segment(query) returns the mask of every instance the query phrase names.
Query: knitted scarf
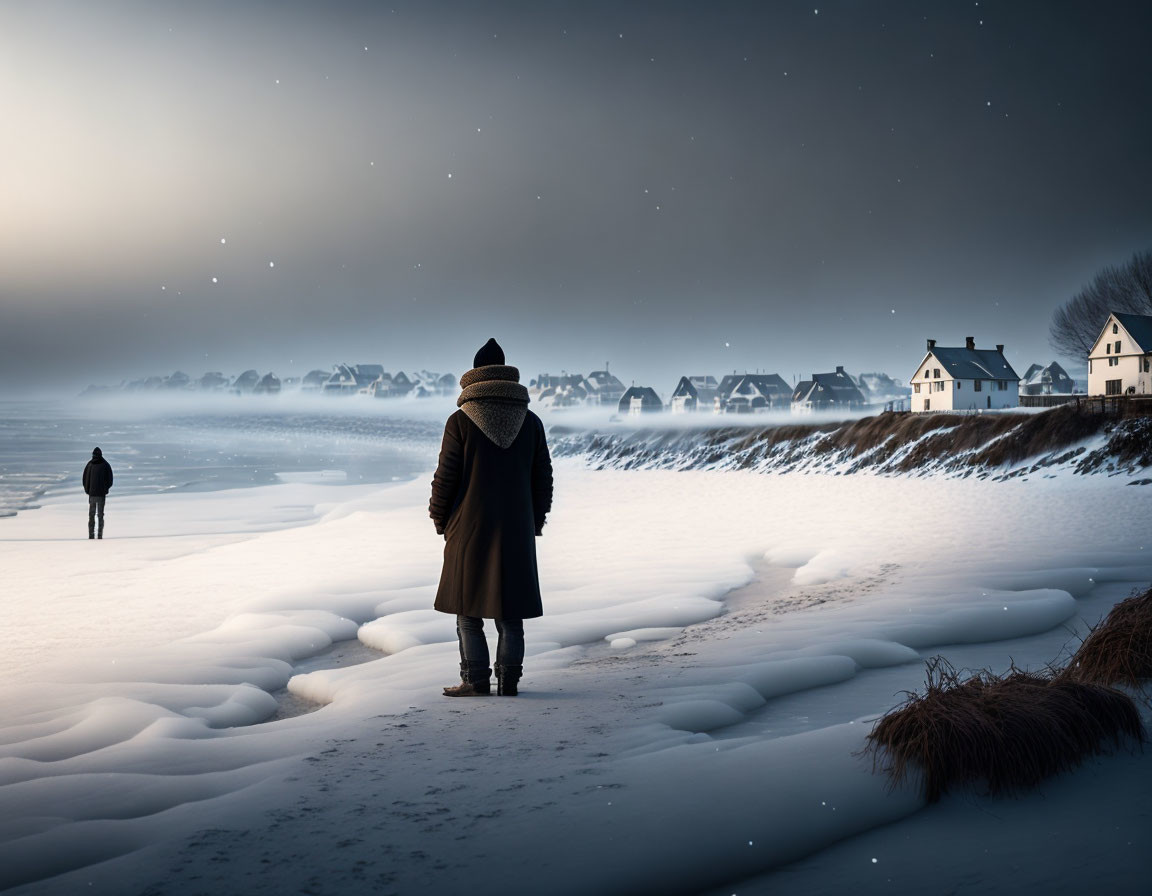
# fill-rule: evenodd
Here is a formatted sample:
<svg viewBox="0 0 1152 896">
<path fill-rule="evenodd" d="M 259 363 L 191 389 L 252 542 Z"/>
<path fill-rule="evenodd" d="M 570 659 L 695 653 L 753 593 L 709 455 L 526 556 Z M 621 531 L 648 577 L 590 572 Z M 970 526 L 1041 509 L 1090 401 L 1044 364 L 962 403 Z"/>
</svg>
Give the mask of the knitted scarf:
<svg viewBox="0 0 1152 896">
<path fill-rule="evenodd" d="M 508 448 L 516 438 L 526 417 L 529 398 L 527 389 L 519 383 L 519 371 L 515 367 L 504 365 L 489 365 L 471 369 L 460 377 L 462 391 L 456 403 L 463 411 L 490 440 L 503 449 Z"/>
</svg>

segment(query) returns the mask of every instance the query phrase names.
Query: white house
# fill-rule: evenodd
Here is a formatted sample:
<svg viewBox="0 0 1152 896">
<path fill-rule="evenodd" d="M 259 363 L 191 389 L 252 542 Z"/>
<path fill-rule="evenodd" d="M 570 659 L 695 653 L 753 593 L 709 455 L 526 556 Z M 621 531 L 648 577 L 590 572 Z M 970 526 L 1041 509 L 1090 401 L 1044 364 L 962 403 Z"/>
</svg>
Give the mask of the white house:
<svg viewBox="0 0 1152 896">
<path fill-rule="evenodd" d="M 618 405 L 618 412 L 623 415 L 636 416 L 646 413 L 659 412 L 664 409 L 663 404 L 657 393 L 650 387 L 642 387 L 632 386 L 623 393 Z"/>
<path fill-rule="evenodd" d="M 912 390 L 911 411 L 916 412 L 947 410 L 986 410 L 1018 407 L 1019 377 L 1005 358 L 1002 344 L 993 349 L 976 349 L 973 337 L 967 337 L 965 347 L 938 347 L 935 340 L 927 340 L 927 352 L 911 379 Z"/>
<path fill-rule="evenodd" d="M 709 375 L 682 376 L 672 395 L 668 409 L 674 413 L 682 413 L 695 411 L 712 410 L 718 389 L 718 384 L 715 378 Z"/>
<path fill-rule="evenodd" d="M 1112 312 L 1089 354 L 1088 394 L 1093 395 L 1152 394 L 1152 316 Z"/>
<path fill-rule="evenodd" d="M 866 404 L 866 398 L 849 374 L 845 372 L 843 366 L 837 366 L 835 372 L 814 374 L 811 379 L 799 382 L 792 394 L 791 409 L 792 413 L 810 413 L 816 410 L 842 410 L 863 408 Z"/>
<path fill-rule="evenodd" d="M 723 377 L 717 389 L 713 402 L 715 412 L 723 414 L 734 413 L 749 413 L 787 407 L 793 390 L 784 379 L 777 374 L 734 374 Z"/>
</svg>

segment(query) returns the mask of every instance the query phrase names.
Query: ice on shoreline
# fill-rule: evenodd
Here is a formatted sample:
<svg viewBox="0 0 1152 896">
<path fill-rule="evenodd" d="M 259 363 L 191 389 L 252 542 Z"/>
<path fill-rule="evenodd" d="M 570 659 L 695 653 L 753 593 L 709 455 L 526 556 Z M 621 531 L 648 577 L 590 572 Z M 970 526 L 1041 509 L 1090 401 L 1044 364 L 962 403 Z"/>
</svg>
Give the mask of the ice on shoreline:
<svg viewBox="0 0 1152 896">
<path fill-rule="evenodd" d="M 1143 533 L 1126 522 L 1143 512 L 1143 495 L 1107 477 L 1007 482 L 735 473 L 593 472 L 567 459 L 556 464 L 557 504 L 538 547 L 548 615 L 526 623 L 533 685 L 546 691 L 578 673 L 605 731 L 606 755 L 592 763 L 626 784 L 606 826 L 596 794 L 567 801 L 564 817 L 622 864 L 623 881 L 687 880 L 703 859 L 737 879 L 907 814 L 921 805 L 912 791 L 892 795 L 851 754 L 863 744 L 866 717 L 888 707 L 869 701 L 840 721 L 783 738 L 757 722 L 774 704 L 817 687 L 825 695 L 891 670 L 910 669 L 931 650 L 1030 637 L 1036 663 L 1055 659 L 1071 623 L 1102 582 L 1152 579 Z M 201 495 L 140 496 L 118 502 L 119 537 L 96 545 L 59 537 L 60 526 L 74 524 L 75 507 L 56 504 L 0 523 L 0 556 L 11 586 L 9 605 L 28 624 L 13 637 L 8 663 L 35 656 L 37 669 L 5 671 L 0 753 L 1 885 L 46 875 L 69 843 L 86 842 L 75 868 L 134 849 L 219 824 L 213 805 L 237 806 L 236 795 L 283 777 L 333 736 L 364 737 L 365 720 L 433 706 L 457 665 L 453 620 L 430 609 L 443 547 L 426 517 L 427 483 L 420 479 L 384 488 L 298 483 Z M 298 672 L 302 660 L 353 637 L 381 652 L 377 661 Z M 282 688 L 325 708 L 266 724 Z M 629 856 L 603 839 L 637 827 L 666 834 Z M 1076 548 L 1049 536 L 1055 519 L 1089 533 Z M 778 571 L 780 590 L 755 591 L 760 563 Z M 662 820 L 697 811 L 690 838 Z M 541 754 L 525 761 L 543 778 L 558 758 Z M 572 869 L 572 891 L 595 883 L 595 871 Z M 574 721 L 554 716 L 533 724 L 566 732 Z M 135 821 L 158 812 L 164 821 L 151 830 Z M 837 795 L 836 814 L 819 803 L 826 792 Z M 693 783 L 670 794 L 668 779 Z"/>
</svg>

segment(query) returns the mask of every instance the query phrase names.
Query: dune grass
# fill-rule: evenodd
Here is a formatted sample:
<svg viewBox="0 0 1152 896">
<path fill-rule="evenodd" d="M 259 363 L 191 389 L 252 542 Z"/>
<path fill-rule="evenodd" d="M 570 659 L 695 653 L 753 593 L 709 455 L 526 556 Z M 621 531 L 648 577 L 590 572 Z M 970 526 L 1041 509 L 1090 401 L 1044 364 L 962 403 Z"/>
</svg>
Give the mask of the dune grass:
<svg viewBox="0 0 1152 896">
<path fill-rule="evenodd" d="M 922 776 L 922 789 L 927 802 L 935 802 L 952 787 L 984 781 L 991 795 L 1020 793 L 1052 775 L 1075 767 L 1089 756 L 1109 752 L 1131 738 L 1142 744 L 1145 733 L 1137 706 L 1128 695 L 1105 684 L 1073 680 L 1052 669 L 1039 673 L 1022 671 L 1013 664 L 1003 676 L 984 670 L 965 677 L 940 656 L 928 661 L 925 693 L 907 692 L 907 699 L 880 719 L 869 736 L 865 752 L 873 755 L 873 769 L 887 772 L 894 786 L 918 771 Z"/>
<path fill-rule="evenodd" d="M 1149 694 L 1149 685 L 1152 680 L 1152 587 L 1141 594 L 1134 595 L 1115 605 L 1103 620 L 1091 629 L 1087 636 L 1059 674 L 1065 681 L 1125 686 L 1143 694 L 1147 701 Z"/>
</svg>

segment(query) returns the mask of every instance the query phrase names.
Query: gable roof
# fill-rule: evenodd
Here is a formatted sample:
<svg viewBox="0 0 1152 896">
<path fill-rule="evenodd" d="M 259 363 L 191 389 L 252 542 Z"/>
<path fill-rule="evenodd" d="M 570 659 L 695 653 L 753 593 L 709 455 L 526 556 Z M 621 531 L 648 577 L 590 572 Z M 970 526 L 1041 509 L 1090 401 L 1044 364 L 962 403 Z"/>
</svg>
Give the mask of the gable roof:
<svg viewBox="0 0 1152 896">
<path fill-rule="evenodd" d="M 717 382 L 713 376 L 682 376 L 672 394 L 672 398 L 687 396 L 705 400 L 713 398 L 717 392 Z"/>
<path fill-rule="evenodd" d="M 970 349 L 963 347 L 945 347 L 935 346 L 925 355 L 934 357 L 953 379 L 969 379 L 1017 380 L 1021 379 L 1008 362 L 1001 351 L 996 349 Z"/>
<path fill-rule="evenodd" d="M 630 406 L 631 402 L 637 399 L 641 401 L 642 407 L 663 408 L 663 403 L 654 389 L 650 387 L 632 386 L 625 391 L 620 400 L 619 407 L 621 411 Z"/>
<path fill-rule="evenodd" d="M 864 396 L 853 381 L 851 377 L 839 368 L 836 372 L 813 374 L 812 378 L 819 391 L 823 390 L 831 393 L 831 400 L 838 402 L 863 404 L 866 400 Z"/>
<path fill-rule="evenodd" d="M 725 375 L 718 389 L 718 394 L 724 400 L 730 399 L 735 395 L 746 396 L 752 393 L 757 393 L 769 399 L 790 395 L 793 388 L 777 374 L 745 374 Z"/>
<path fill-rule="evenodd" d="M 1113 312 L 1112 314 L 1128 333 L 1131 338 L 1136 342 L 1142 351 L 1147 352 L 1152 351 L 1152 315 L 1141 315 L 1129 313 Z"/>
<path fill-rule="evenodd" d="M 1031 365 L 1028 372 L 1024 378 L 1024 382 L 1029 385 L 1062 382 L 1074 382 L 1067 372 L 1054 360 L 1046 368 L 1036 364 Z"/>
<path fill-rule="evenodd" d="M 601 371 L 593 371 L 584 378 L 591 387 L 591 391 L 609 391 L 624 390 L 623 384 L 617 377 L 606 370 Z"/>
</svg>

